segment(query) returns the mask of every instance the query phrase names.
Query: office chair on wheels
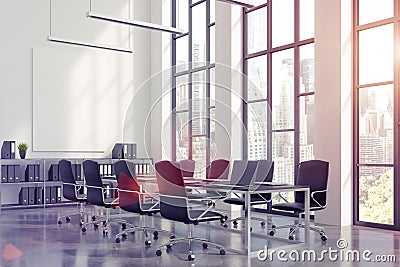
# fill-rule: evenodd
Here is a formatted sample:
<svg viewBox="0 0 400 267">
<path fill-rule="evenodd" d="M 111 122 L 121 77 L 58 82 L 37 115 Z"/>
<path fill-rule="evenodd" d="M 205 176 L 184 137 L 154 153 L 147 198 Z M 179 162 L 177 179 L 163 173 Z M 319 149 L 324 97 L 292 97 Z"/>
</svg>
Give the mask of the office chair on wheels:
<svg viewBox="0 0 400 267">
<path fill-rule="evenodd" d="M 160 211 L 159 206 L 159 200 L 154 199 L 153 195 L 141 189 L 140 185 L 138 184 L 135 172 L 135 166 L 133 162 L 121 160 L 114 163 L 114 168 L 118 181 L 118 187 L 117 185 L 119 200 L 119 207 L 123 210 L 141 215 L 146 215 L 150 216 Z M 145 237 L 145 244 L 147 247 L 151 246 L 151 241 L 148 237 L 148 230 L 153 230 L 154 239 L 158 239 L 158 232 L 164 232 L 169 234 L 171 238 L 176 238 L 174 234 L 168 231 L 162 229 L 158 229 L 150 226 L 147 226 L 145 220 L 146 216 L 142 216 L 142 222 L 141 226 L 129 224 L 129 227 L 116 235 L 116 243 L 119 243 L 127 238 L 127 233 L 135 233 L 135 231 L 142 231 Z"/>
<path fill-rule="evenodd" d="M 329 167 L 329 162 L 318 160 L 311 160 L 299 163 L 298 168 L 298 175 L 295 181 L 295 185 L 309 186 L 310 190 L 310 211 L 318 211 L 326 208 L 327 200 L 327 191 Z M 293 212 L 298 215 L 298 223 L 293 225 L 273 226 L 270 235 L 273 236 L 278 228 L 290 228 L 289 235 L 289 240 L 294 240 L 295 235 L 299 230 L 300 228 L 304 228 L 304 224 L 302 224 L 302 217 L 305 211 L 304 202 L 304 192 L 295 192 L 294 202 L 288 202 L 281 194 L 280 196 L 286 202 L 272 205 L 272 208 L 277 210 Z M 310 226 L 310 230 L 314 231 L 319 233 L 322 241 L 326 241 L 327 237 L 322 227 L 314 226 Z"/>
<path fill-rule="evenodd" d="M 79 193 L 83 185 L 77 184 L 75 179 L 73 175 L 71 162 L 67 160 L 63 159 L 59 161 L 59 170 L 62 182 L 63 190 L 63 197 L 68 200 L 80 203 L 80 209 L 79 213 L 72 214 L 61 216 L 57 219 L 58 224 L 62 224 L 62 219 L 63 221 L 64 217 L 66 222 L 70 222 L 71 216 L 78 215 L 80 216 L 80 225 L 82 226 L 84 222 L 85 205 L 87 202 L 87 198 L 85 194 L 81 194 Z"/>
<path fill-rule="evenodd" d="M 100 170 L 99 165 L 96 161 L 90 160 L 85 160 L 83 163 L 83 169 L 86 182 L 87 194 L 87 203 L 97 206 L 102 207 L 106 209 L 106 218 L 100 218 L 92 217 L 93 221 L 84 223 L 81 228 L 82 232 L 86 232 L 88 225 L 93 224 L 96 230 L 100 223 L 104 225 L 103 232 L 104 235 L 108 235 L 108 230 L 107 225 L 110 221 L 110 210 L 113 206 L 118 205 L 118 199 L 114 199 L 111 197 L 107 197 L 107 192 L 108 188 L 103 185 L 102 179 L 100 175 Z M 119 223 L 126 223 L 126 221 L 119 219 L 113 219 Z"/>
<path fill-rule="evenodd" d="M 187 242 L 189 245 L 188 261 L 192 261 L 196 258 L 192 250 L 192 243 L 197 242 L 201 242 L 204 249 L 208 248 L 209 245 L 212 245 L 219 249 L 219 254 L 224 255 L 225 251 L 223 247 L 217 244 L 202 238 L 196 238 L 192 236 L 192 224 L 196 225 L 201 222 L 213 221 L 223 219 L 223 214 L 205 209 L 191 209 L 188 198 L 181 171 L 175 164 L 169 161 L 160 161 L 155 164 L 157 180 L 159 188 L 160 202 L 160 212 L 163 217 L 167 219 L 188 224 L 189 226 L 188 234 L 186 238 L 179 238 L 171 239 L 165 246 L 170 250 L 174 244 L 182 242 Z M 156 255 L 160 257 L 162 253 L 161 248 L 165 245 L 157 246 Z"/>
<path fill-rule="evenodd" d="M 244 166 L 242 167 L 247 167 L 242 178 L 238 184 L 247 184 L 255 187 L 259 186 L 264 183 L 272 182 L 274 169 L 274 162 L 267 160 L 258 160 L 254 176 L 251 177 L 252 171 L 247 169 L 248 168 L 254 169 L 254 167 L 250 165 Z M 251 195 L 250 201 L 250 205 L 252 206 L 264 204 L 267 204 L 271 202 L 271 193 L 260 193 L 258 194 Z M 241 196 L 237 196 L 233 198 L 227 198 L 223 200 L 225 203 L 233 205 L 241 205 L 244 209 L 245 203 L 245 198 Z M 223 224 L 224 227 L 228 227 L 228 225 L 231 221 L 234 225 L 236 228 L 239 220 L 244 220 L 244 216 L 234 218 L 228 221 Z M 265 219 L 260 217 L 252 216 L 251 219 L 260 221 L 262 227 L 266 225 Z M 272 222 L 268 221 L 266 222 L 272 225 Z M 232 175 L 236 175 L 236 171 Z"/>
</svg>

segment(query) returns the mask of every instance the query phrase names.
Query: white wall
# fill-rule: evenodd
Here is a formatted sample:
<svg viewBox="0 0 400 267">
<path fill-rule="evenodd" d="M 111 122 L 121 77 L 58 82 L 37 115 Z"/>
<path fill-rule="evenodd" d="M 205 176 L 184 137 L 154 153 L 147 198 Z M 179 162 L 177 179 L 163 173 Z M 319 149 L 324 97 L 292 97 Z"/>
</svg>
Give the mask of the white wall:
<svg viewBox="0 0 400 267">
<path fill-rule="evenodd" d="M 315 152 L 316 158 L 330 161 L 327 210 L 317 213 L 316 218 L 318 222 L 334 225 L 350 225 L 352 221 L 352 115 L 351 80 L 351 0 L 343 0 L 339 1 L 315 1 L 315 130 Z"/>
<path fill-rule="evenodd" d="M 88 19 L 85 15 L 89 8 L 89 1 L 71 0 L 55 0 L 51 1 L 29 0 L 2 0 L 0 4 L 0 35 L 2 39 L 0 46 L 0 100 L 0 140 L 26 141 L 30 147 L 27 157 L 109 157 L 114 142 L 130 141 L 138 143 L 138 156 L 144 156 L 144 136 L 143 129 L 144 119 L 138 114 L 149 109 L 150 103 L 150 94 L 143 94 L 136 97 L 131 106 L 130 103 L 138 88 L 150 76 L 150 32 Z M 92 0 L 92 10 L 113 15 L 145 20 L 150 20 L 150 2 L 143 1 L 115 0 L 117 1 Z M 121 60 L 102 62 L 88 62 L 81 64 L 84 59 L 94 53 L 101 56 L 120 52 L 111 52 L 98 49 L 52 43 L 46 40 L 50 34 L 55 37 L 115 46 L 130 47 L 135 50 L 134 54 L 120 54 L 115 58 L 122 57 L 130 62 L 131 67 L 123 67 Z M 51 110 L 44 109 L 44 104 L 56 101 L 53 93 L 59 89 L 61 95 L 68 96 L 68 88 L 76 93 L 79 86 L 88 94 L 77 98 L 88 100 L 88 96 L 98 95 L 100 104 L 93 110 L 93 102 L 86 108 L 82 105 L 66 106 L 66 101 L 61 100 L 57 107 L 57 115 L 70 118 L 63 126 L 49 121 L 46 126 L 46 115 L 52 118 Z M 34 130 L 43 133 L 48 132 L 44 145 L 44 140 L 34 140 L 33 134 Z M 92 146 L 85 147 L 86 143 L 81 146 L 76 141 L 84 136 Z M 66 134 L 61 128 L 74 129 L 75 133 Z M 72 108 L 80 109 L 72 120 Z M 116 78 L 107 85 L 105 77 Z M 40 55 L 34 59 L 34 51 L 40 51 Z M 51 55 L 57 55 L 57 60 L 51 61 Z M 47 70 L 54 73 L 46 79 Z M 99 72 L 99 64 L 107 65 Z M 125 118 L 128 109 L 133 111 Z M 87 120 L 93 118 L 89 127 Z M 71 79 L 70 73 L 77 74 Z M 56 74 L 58 82 L 53 82 Z M 39 82 L 34 88 L 34 80 Z M 108 127 L 104 128 L 104 123 L 108 123 Z M 87 77 L 93 78 L 89 83 Z M 33 91 L 40 92 L 34 96 Z M 96 143 L 92 140 L 103 140 Z M 36 122 L 33 118 L 36 113 Z M 41 151 L 32 151 L 32 148 Z M 108 67 L 109 71 L 103 71 Z"/>
</svg>

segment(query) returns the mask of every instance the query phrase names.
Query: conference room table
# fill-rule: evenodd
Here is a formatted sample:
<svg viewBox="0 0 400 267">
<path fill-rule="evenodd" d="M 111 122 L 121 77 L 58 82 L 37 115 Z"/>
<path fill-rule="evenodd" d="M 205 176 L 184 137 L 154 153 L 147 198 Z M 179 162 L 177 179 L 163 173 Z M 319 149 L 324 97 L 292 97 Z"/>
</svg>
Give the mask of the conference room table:
<svg viewBox="0 0 400 267">
<path fill-rule="evenodd" d="M 218 180 L 211 181 L 196 179 L 185 179 L 185 187 L 188 189 L 192 189 L 212 191 L 227 193 L 229 192 L 240 195 L 240 194 L 244 195 L 245 200 L 244 211 L 244 226 L 245 224 L 244 235 L 245 247 L 244 254 L 248 256 L 256 256 L 257 251 L 252 251 L 251 246 L 251 205 L 250 201 L 252 195 L 267 193 L 301 192 L 304 192 L 305 213 L 304 226 L 304 243 L 310 243 L 310 190 L 308 186 L 303 186 L 287 184 L 273 183 L 261 183 L 250 186 L 243 186 L 231 185 L 226 180 L 222 183 Z M 141 176 L 136 176 L 141 187 L 147 184 L 157 184 L 156 175 L 145 175 Z M 115 177 L 106 177 L 110 179 L 103 179 L 109 182 L 113 181 L 116 182 Z"/>
<path fill-rule="evenodd" d="M 300 186 L 296 185 L 272 183 L 256 184 L 252 186 L 238 186 L 226 184 L 219 184 L 216 182 L 191 182 L 185 185 L 190 189 L 202 189 L 206 190 L 224 192 L 228 193 L 229 192 L 244 195 L 245 200 L 244 213 L 244 217 L 245 227 L 244 231 L 245 251 L 245 255 L 250 256 L 256 256 L 256 251 L 252 251 L 251 246 L 251 207 L 250 202 L 251 196 L 264 193 L 272 193 L 295 192 L 304 192 L 305 214 L 304 227 L 305 225 L 304 238 L 306 244 L 310 242 L 310 190 L 308 186 Z"/>
</svg>

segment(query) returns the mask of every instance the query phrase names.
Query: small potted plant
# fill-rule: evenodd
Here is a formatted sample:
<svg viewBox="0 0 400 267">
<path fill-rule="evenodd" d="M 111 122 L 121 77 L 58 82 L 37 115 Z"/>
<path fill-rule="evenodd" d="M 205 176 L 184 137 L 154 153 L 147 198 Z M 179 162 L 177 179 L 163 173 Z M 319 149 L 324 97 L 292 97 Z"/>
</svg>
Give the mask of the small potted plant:
<svg viewBox="0 0 400 267">
<path fill-rule="evenodd" d="M 20 157 L 21 159 L 25 159 L 27 148 L 28 150 L 28 145 L 26 143 L 22 142 L 20 144 L 19 142 L 17 149 L 18 147 Z"/>
</svg>

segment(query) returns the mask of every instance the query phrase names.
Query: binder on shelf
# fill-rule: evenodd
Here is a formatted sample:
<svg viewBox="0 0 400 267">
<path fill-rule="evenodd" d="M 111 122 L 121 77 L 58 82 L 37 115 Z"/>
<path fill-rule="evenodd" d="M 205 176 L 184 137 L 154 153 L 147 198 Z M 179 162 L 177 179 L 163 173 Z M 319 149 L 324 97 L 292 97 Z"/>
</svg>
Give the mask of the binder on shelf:
<svg viewBox="0 0 400 267">
<path fill-rule="evenodd" d="M 46 186 L 44 189 L 44 203 L 46 204 L 50 204 L 51 202 L 51 188 L 50 186 Z"/>
<path fill-rule="evenodd" d="M 72 168 L 74 173 L 74 177 L 76 181 L 81 181 L 82 179 L 82 177 L 81 164 L 73 164 L 73 168 Z"/>
<path fill-rule="evenodd" d="M 124 150 L 125 154 L 125 159 L 135 159 L 136 157 L 136 144 L 132 143 L 125 144 L 127 145 L 127 149 L 126 153 Z"/>
<path fill-rule="evenodd" d="M 42 177 L 41 179 L 40 170 L 40 166 L 39 164 L 35 164 L 34 167 L 34 173 L 35 179 L 33 179 L 37 182 L 38 181 L 43 181 Z"/>
<path fill-rule="evenodd" d="M 99 164 L 99 170 L 100 176 L 104 176 L 104 171 L 103 164 Z"/>
<path fill-rule="evenodd" d="M 15 159 L 15 141 L 3 141 L 1 151 L 1 158 L 4 159 Z"/>
<path fill-rule="evenodd" d="M 19 182 L 21 181 L 21 166 L 19 165 L 14 165 L 14 182 L 18 183 Z"/>
<path fill-rule="evenodd" d="M 56 203 L 61 203 L 61 197 L 62 195 L 61 190 L 61 186 L 56 186 L 57 194 Z"/>
<path fill-rule="evenodd" d="M 112 171 L 112 164 L 107 164 L 107 175 L 112 175 L 113 174 Z"/>
<path fill-rule="evenodd" d="M 19 194 L 19 204 L 22 205 L 28 205 L 29 201 L 28 192 L 28 188 L 24 187 L 20 189 Z"/>
<path fill-rule="evenodd" d="M 8 168 L 7 165 L 1 165 L 1 181 L 2 183 L 6 183 L 8 182 L 7 173 Z"/>
<path fill-rule="evenodd" d="M 35 187 L 28 187 L 28 200 L 29 198 L 28 203 L 30 205 L 34 205 L 35 203 L 36 196 Z"/>
<path fill-rule="evenodd" d="M 121 143 L 116 143 L 113 148 L 112 151 L 112 158 L 115 159 L 123 159 L 124 157 L 124 145 Z"/>
<path fill-rule="evenodd" d="M 8 181 L 6 182 L 10 183 L 14 183 L 15 181 L 15 165 L 8 165 L 7 168 L 7 173 Z"/>
<path fill-rule="evenodd" d="M 51 165 L 48 172 L 48 177 L 49 181 L 58 181 L 59 179 L 59 168 L 58 164 L 51 164 Z"/>
<path fill-rule="evenodd" d="M 29 164 L 26 166 L 25 173 L 25 182 L 34 182 L 35 180 L 35 166 L 31 164 Z"/>
<path fill-rule="evenodd" d="M 36 187 L 35 190 L 35 200 L 36 204 L 43 204 L 43 187 Z"/>
<path fill-rule="evenodd" d="M 52 204 L 57 202 L 57 187 L 55 186 L 51 186 L 50 189 L 50 194 L 51 200 L 50 198 L 50 203 L 52 203 Z"/>
</svg>

